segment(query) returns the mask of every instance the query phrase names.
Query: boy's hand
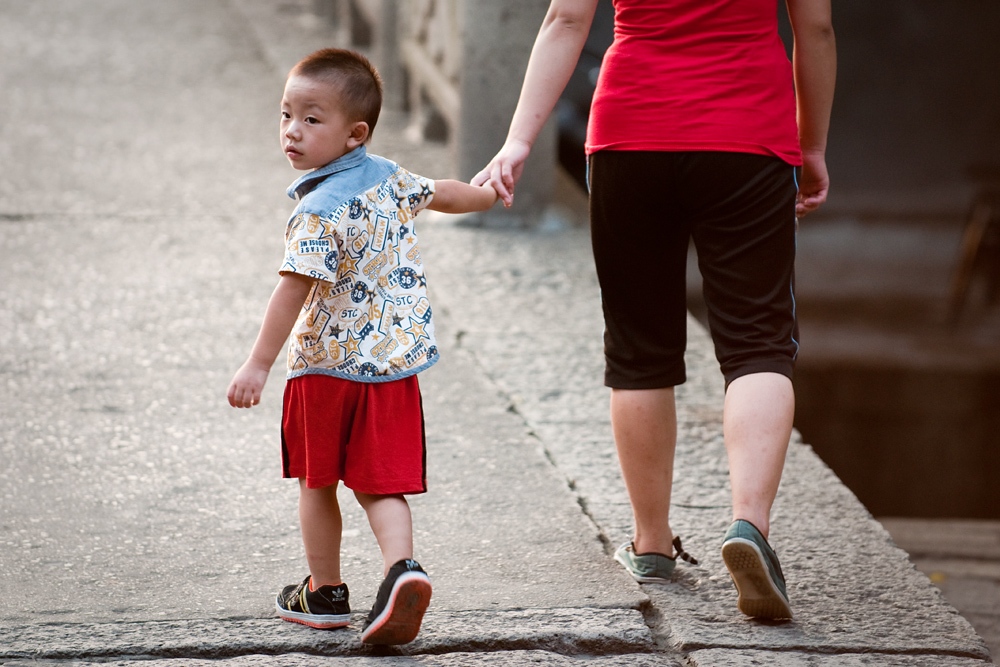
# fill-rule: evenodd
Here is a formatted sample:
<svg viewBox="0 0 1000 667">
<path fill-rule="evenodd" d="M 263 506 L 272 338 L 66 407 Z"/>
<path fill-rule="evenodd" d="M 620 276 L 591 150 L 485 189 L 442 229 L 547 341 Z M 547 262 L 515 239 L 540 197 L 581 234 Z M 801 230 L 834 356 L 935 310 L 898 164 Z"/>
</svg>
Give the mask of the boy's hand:
<svg viewBox="0 0 1000 667">
<path fill-rule="evenodd" d="M 493 186 L 489 183 L 485 183 L 474 187 L 478 187 L 484 192 L 490 203 L 489 206 L 492 207 L 500 199 L 499 194 Z"/>
<path fill-rule="evenodd" d="M 241 408 L 249 408 L 260 402 L 262 390 L 266 382 L 271 366 L 287 340 L 294 323 L 315 280 L 298 274 L 290 273 L 283 273 L 270 299 L 261 328 L 253 348 L 247 360 L 238 370 L 230 384 L 227 396 L 231 406 Z"/>
<path fill-rule="evenodd" d="M 230 406 L 238 408 L 249 408 L 259 403 L 263 389 L 270 370 L 247 360 L 236 373 L 230 384 L 227 395 Z"/>
</svg>

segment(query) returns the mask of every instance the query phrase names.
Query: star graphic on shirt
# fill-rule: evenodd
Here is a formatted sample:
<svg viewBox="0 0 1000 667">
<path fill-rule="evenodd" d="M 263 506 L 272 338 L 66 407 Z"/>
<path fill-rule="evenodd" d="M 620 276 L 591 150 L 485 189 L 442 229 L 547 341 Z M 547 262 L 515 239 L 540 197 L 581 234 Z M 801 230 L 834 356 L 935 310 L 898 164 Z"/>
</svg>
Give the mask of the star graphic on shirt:
<svg viewBox="0 0 1000 667">
<path fill-rule="evenodd" d="M 359 338 L 355 337 L 351 331 L 347 329 L 347 336 L 346 341 L 341 343 L 345 353 L 345 361 L 348 360 L 354 356 L 361 356 L 359 342 Z"/>
<path fill-rule="evenodd" d="M 393 315 L 392 320 L 392 324 L 393 326 L 397 326 L 403 321 L 404 317 L 394 314 Z"/>
<path fill-rule="evenodd" d="M 341 258 L 340 263 L 343 273 L 349 273 L 356 272 L 357 268 L 356 268 L 358 259 L 351 256 L 349 253 L 345 252 Z"/>
<path fill-rule="evenodd" d="M 433 193 L 429 186 L 425 183 L 423 183 L 419 195 L 421 199 L 425 199 L 431 196 Z"/>
<path fill-rule="evenodd" d="M 409 235 L 409 231 L 408 227 L 404 224 L 405 225 L 401 225 L 399 229 L 399 233 L 400 237 L 408 236 Z"/>
<path fill-rule="evenodd" d="M 320 223 L 322 227 L 323 231 L 318 238 L 329 238 L 333 239 L 335 236 L 336 224 L 329 220 L 321 218 Z"/>
<path fill-rule="evenodd" d="M 336 340 L 339 337 L 343 330 L 339 324 L 334 324 L 334 326 L 330 328 L 330 332 Z"/>
<path fill-rule="evenodd" d="M 426 277 L 424 273 L 421 273 L 417 275 L 418 282 L 421 287 L 425 287 L 427 286 Z"/>
<path fill-rule="evenodd" d="M 425 332 L 425 323 L 421 321 L 410 318 L 410 325 L 405 329 L 406 333 L 414 338 L 414 345 L 422 339 L 430 339 L 429 335 Z"/>
</svg>

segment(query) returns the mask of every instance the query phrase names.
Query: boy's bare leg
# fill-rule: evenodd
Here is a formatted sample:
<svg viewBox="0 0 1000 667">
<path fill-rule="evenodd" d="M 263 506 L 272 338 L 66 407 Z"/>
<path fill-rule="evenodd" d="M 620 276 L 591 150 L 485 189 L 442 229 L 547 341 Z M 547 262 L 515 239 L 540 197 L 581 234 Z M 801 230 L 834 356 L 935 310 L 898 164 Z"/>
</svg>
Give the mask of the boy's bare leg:
<svg viewBox="0 0 1000 667">
<path fill-rule="evenodd" d="M 611 419 L 621 469 L 632 507 L 635 525 L 634 545 L 637 553 L 657 552 L 669 556 L 673 553 L 673 535 L 669 523 L 669 513 L 677 430 L 674 388 L 635 390 L 612 389 L 611 397 Z"/>
<path fill-rule="evenodd" d="M 308 488 L 304 479 L 300 479 L 299 513 L 302 537 L 314 589 L 324 585 L 338 585 L 342 583 L 340 567 L 340 557 L 342 521 L 337 495 L 338 484 L 320 488 Z"/>
<path fill-rule="evenodd" d="M 409 505 L 402 495 L 373 495 L 355 492 L 355 496 L 365 511 L 383 556 L 385 577 L 393 564 L 404 559 L 411 559 L 413 555 L 412 520 Z"/>
<path fill-rule="evenodd" d="M 724 438 L 728 454 L 733 500 L 733 518 L 747 520 L 754 524 L 766 539 L 768 535 L 770 511 L 778 490 L 794 419 L 794 391 L 790 379 L 778 373 L 756 373 L 737 378 L 729 386 L 726 394 L 723 421 Z"/>
</svg>

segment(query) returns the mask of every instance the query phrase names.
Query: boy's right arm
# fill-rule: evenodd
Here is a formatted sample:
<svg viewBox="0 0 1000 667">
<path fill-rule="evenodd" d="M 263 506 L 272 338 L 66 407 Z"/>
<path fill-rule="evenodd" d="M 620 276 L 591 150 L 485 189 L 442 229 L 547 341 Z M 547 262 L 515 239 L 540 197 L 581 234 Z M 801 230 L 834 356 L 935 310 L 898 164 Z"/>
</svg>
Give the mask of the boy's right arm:
<svg viewBox="0 0 1000 667">
<path fill-rule="evenodd" d="M 455 180 L 447 179 L 435 180 L 435 190 L 433 198 L 427 205 L 428 209 L 446 213 L 466 213 L 486 210 L 492 207 L 497 199 L 497 193 L 490 184 L 475 186 Z"/>
<path fill-rule="evenodd" d="M 274 361 L 286 342 L 314 282 L 311 278 L 293 273 L 283 273 L 269 301 L 261 328 L 250 355 L 232 379 L 227 395 L 230 406 L 248 408 L 259 403 L 262 390 Z"/>
</svg>

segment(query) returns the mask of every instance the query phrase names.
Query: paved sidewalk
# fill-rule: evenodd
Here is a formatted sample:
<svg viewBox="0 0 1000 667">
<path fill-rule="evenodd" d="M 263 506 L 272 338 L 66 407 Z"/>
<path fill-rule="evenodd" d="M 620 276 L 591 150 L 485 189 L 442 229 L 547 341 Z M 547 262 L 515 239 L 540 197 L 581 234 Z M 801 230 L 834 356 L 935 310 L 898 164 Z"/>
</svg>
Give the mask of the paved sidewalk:
<svg viewBox="0 0 1000 667">
<path fill-rule="evenodd" d="M 989 662 L 984 644 L 805 445 L 794 444 L 775 516 L 774 541 L 782 557 L 797 618 L 790 624 L 753 623 L 740 615 L 717 549 L 729 515 L 726 467 L 718 426 L 722 388 L 704 332 L 692 321 L 691 380 L 684 388 L 673 522 L 702 565 L 680 568 L 674 584 L 639 587 L 613 561 L 609 553 L 630 531 L 630 514 L 615 462 L 600 371 L 600 308 L 586 232 L 580 225 L 550 233 L 475 229 L 470 220 L 424 214 L 422 237 L 440 328 L 443 361 L 422 377 L 428 428 L 430 493 L 413 499 L 417 554 L 435 582 L 434 597 L 421 635 L 413 644 L 380 653 L 359 644 L 358 629 L 379 581 L 377 550 L 360 511 L 345 492 L 344 572 L 357 613 L 350 629 L 322 633 L 274 618 L 273 592 L 304 575 L 294 484 L 279 478 L 277 436 L 282 370 L 279 362 L 259 408 L 234 411 L 224 401 L 225 386 L 252 342 L 280 260 L 280 235 L 291 205 L 283 190 L 296 176 L 277 148 L 277 107 L 286 66 L 327 40 L 328 31 L 298 1 L 160 2 L 40 0 L 30 3 L 0 3 L 0 80 L 7 101 L 0 110 L 0 485 L 0 665 L 101 663 L 276 665 L 362 664 L 489 665 L 863 665 L 971 667 Z M 388 112 L 380 122 L 372 149 L 432 178 L 452 175 L 445 148 L 407 143 L 404 117 Z"/>
</svg>

